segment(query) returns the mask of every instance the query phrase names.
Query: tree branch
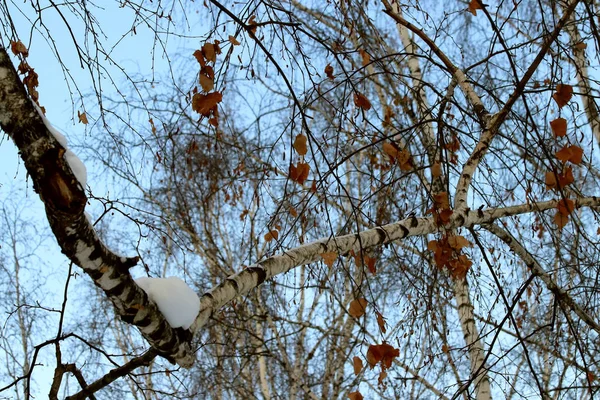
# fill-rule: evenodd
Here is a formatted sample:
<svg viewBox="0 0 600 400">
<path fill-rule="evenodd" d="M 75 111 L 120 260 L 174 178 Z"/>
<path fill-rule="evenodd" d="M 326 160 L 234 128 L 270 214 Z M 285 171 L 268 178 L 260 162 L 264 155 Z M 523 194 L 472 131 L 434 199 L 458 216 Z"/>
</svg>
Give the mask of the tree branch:
<svg viewBox="0 0 600 400">
<path fill-rule="evenodd" d="M 65 150 L 54 137 L 31 101 L 5 49 L 0 47 L 0 126 L 12 139 L 18 148 L 28 173 L 32 178 L 34 190 L 39 194 L 45 206 L 48 220 L 62 252 L 72 261 L 83 269 L 106 294 L 112 302 L 118 315 L 126 322 L 136 325 L 146 339 L 161 355 L 186 367 L 191 366 L 194 359 L 189 341 L 192 335 L 180 328 L 173 330 L 154 303 L 150 302 L 145 292 L 135 284 L 128 269 L 135 265 L 139 259 L 118 256 L 105 246 L 84 214 L 87 197 L 68 164 L 63 157 Z"/>
</svg>

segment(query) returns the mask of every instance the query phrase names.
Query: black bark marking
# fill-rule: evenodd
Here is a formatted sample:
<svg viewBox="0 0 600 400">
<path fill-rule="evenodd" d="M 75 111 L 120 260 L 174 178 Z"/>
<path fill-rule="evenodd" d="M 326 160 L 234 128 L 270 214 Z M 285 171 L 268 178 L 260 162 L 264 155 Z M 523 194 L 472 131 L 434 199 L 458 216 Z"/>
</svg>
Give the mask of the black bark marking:
<svg viewBox="0 0 600 400">
<path fill-rule="evenodd" d="M 378 235 L 378 243 L 385 243 L 388 237 L 387 233 L 386 232 L 383 228 L 379 227 L 378 226 L 375 230 Z"/>
<path fill-rule="evenodd" d="M 402 230 L 402 238 L 407 237 L 409 233 L 408 227 L 407 229 L 404 225 L 400 225 L 400 229 Z"/>
<path fill-rule="evenodd" d="M 265 268 L 257 267 L 252 267 L 247 269 L 249 272 L 257 276 L 257 285 L 259 285 L 263 283 L 266 279 L 267 275 L 265 270 L 263 269 Z"/>
</svg>

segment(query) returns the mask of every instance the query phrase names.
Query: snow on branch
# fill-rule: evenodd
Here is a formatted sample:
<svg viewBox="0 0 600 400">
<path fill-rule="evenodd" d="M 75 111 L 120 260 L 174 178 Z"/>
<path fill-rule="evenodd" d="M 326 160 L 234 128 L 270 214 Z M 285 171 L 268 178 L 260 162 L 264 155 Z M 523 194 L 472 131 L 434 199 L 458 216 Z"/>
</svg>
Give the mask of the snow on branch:
<svg viewBox="0 0 600 400">
<path fill-rule="evenodd" d="M 45 206 L 50 226 L 63 253 L 72 261 L 83 269 L 106 294 L 112 302 L 118 315 L 126 322 L 136 325 L 149 343 L 159 354 L 184 366 L 191 366 L 194 360 L 189 341 L 191 337 L 190 332 L 180 328 L 172 328 L 158 309 L 141 288 L 135 284 L 128 270 L 137 263 L 138 258 L 120 257 L 109 250 L 98 237 L 93 227 L 86 217 L 84 211 L 87 200 L 84 190 L 85 181 L 79 182 L 85 177 L 81 174 L 83 163 L 79 164 L 67 152 L 65 138 L 44 121 L 43 117 L 34 107 L 5 49 L 0 47 L 0 127 L 11 137 L 18 149 L 33 183 L 34 190 L 38 193 Z"/>
<path fill-rule="evenodd" d="M 263 260 L 229 277 L 223 282 L 202 296 L 200 302 L 200 312 L 191 328 L 194 333 L 206 324 L 210 316 L 236 297 L 243 295 L 272 277 L 290 270 L 301 265 L 305 265 L 322 260 L 321 254 L 334 252 L 343 257 L 353 251 L 358 254 L 362 250 L 379 246 L 411 236 L 421 236 L 437 232 L 440 228 L 435 223 L 433 217 L 423 218 L 411 217 L 401 221 L 367 230 L 359 233 L 321 239 L 286 251 Z M 468 211 L 453 218 L 444 229 L 453 229 L 461 227 L 469 228 L 479 225 L 488 224 L 500 218 L 535 212 L 540 212 L 558 207 L 558 199 L 544 202 L 525 204 L 502 208 Z M 594 197 L 577 199 L 573 208 L 592 207 L 600 206 L 600 198 Z"/>
</svg>

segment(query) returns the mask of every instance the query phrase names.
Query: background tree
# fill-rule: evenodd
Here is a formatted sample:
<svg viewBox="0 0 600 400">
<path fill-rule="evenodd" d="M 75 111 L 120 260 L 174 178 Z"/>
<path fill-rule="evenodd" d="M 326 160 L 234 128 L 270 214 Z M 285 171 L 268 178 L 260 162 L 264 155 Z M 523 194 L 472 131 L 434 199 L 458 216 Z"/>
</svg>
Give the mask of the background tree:
<svg viewBox="0 0 600 400">
<path fill-rule="evenodd" d="M 17 57 L 28 94 L 43 105 L 45 93 L 37 94 L 38 67 L 29 61 L 37 49 L 22 36 L 41 29 L 53 37 L 45 15 L 56 12 L 65 23 L 87 78 L 74 78 L 58 44 L 51 40 L 68 82 L 94 87 L 91 97 L 70 89 L 80 122 L 91 125 L 81 153 L 94 177 L 87 189 L 78 184 L 59 144 L 28 101 L 7 54 L 0 54 L 0 124 L 17 144 L 62 251 L 91 277 L 98 288 L 80 289 L 96 296 L 87 308 L 94 317 L 64 331 L 61 318 L 54 339 L 56 366 L 50 395 L 147 397 L 264 398 L 412 398 L 588 398 L 597 393 L 598 283 L 596 146 L 600 140 L 595 81 L 598 41 L 596 4 L 589 2 L 453 3 L 440 10 L 438 2 L 399 3 L 384 0 L 370 3 L 268 2 L 145 5 L 127 1 L 113 14 L 132 18 L 121 40 L 102 35 L 104 13 L 87 2 L 18 6 L 31 22 L 17 26 L 14 6 L 3 8 L 4 43 Z M 190 330 L 173 329 L 131 277 L 145 274 L 156 277 L 178 275 L 202 296 L 201 311 Z M 151 43 L 157 67 L 152 76 L 133 74 L 113 55 L 128 35 L 139 36 L 139 43 Z M 169 47 L 173 43 L 197 48 L 176 52 Z M 84 208 L 91 210 L 96 219 L 85 217 Z M 197 37 L 199 26 L 211 28 Z M 67 356 L 61 348 L 78 349 Z"/>
</svg>

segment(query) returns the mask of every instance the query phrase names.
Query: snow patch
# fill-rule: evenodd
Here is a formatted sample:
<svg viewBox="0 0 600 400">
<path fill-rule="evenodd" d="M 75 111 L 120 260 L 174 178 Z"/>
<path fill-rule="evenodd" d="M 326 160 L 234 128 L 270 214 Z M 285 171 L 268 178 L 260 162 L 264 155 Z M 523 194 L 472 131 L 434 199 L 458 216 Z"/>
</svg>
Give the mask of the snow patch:
<svg viewBox="0 0 600 400">
<path fill-rule="evenodd" d="M 199 313 L 200 309 L 200 300 L 195 291 L 190 288 L 184 281 L 177 277 L 157 278 L 141 277 L 134 281 L 146 292 L 148 296 L 157 306 L 169 324 L 174 328 L 182 327 L 184 329 L 189 329 Z"/>
<path fill-rule="evenodd" d="M 37 104 L 32 101 L 32 103 L 43 121 L 47 129 L 65 150 L 64 157 L 65 161 L 69 164 L 73 173 L 84 190 L 86 188 L 87 180 L 87 169 L 83 163 L 68 146 L 68 142 L 65 136 L 55 128 L 51 124 Z"/>
</svg>

